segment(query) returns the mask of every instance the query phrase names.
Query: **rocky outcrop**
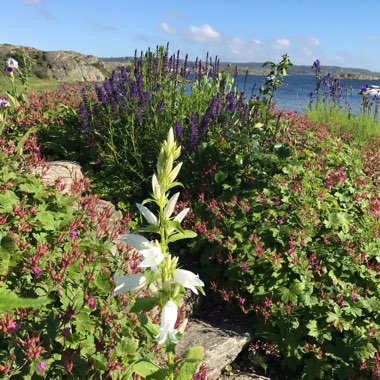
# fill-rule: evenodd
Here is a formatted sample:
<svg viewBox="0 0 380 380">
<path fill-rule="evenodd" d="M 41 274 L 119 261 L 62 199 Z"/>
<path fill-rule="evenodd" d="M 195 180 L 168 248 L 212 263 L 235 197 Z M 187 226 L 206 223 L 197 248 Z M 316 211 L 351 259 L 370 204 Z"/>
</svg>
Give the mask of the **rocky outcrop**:
<svg viewBox="0 0 380 380">
<path fill-rule="evenodd" d="M 101 61 L 96 57 L 89 55 L 83 55 L 79 53 L 71 51 L 50 51 L 45 53 L 46 61 L 47 62 L 48 74 L 53 78 L 60 81 L 68 81 L 66 80 L 78 81 L 101 82 L 106 78 L 100 69 L 105 69 Z"/>
<path fill-rule="evenodd" d="M 102 61 L 96 57 L 91 55 L 86 55 L 73 51 L 44 51 L 30 47 L 20 46 L 8 44 L 0 44 L 0 60 L 5 62 L 8 57 L 12 57 L 18 61 L 21 67 L 23 63 L 23 55 L 25 51 L 30 58 L 32 71 L 31 74 L 43 79 L 50 78 L 60 81 L 66 81 L 81 82 L 85 81 L 94 82 L 99 82 L 103 81 L 108 73 Z"/>
</svg>

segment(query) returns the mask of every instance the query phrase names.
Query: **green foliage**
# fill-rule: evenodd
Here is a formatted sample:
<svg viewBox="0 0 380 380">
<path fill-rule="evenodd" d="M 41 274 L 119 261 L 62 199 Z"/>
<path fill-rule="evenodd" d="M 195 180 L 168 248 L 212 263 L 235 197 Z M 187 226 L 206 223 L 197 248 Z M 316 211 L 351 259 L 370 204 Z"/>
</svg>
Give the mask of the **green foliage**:
<svg viewBox="0 0 380 380">
<path fill-rule="evenodd" d="M 112 297 L 113 286 L 112 275 L 118 259 L 112 255 L 110 242 L 113 238 L 104 229 L 104 225 L 94 218 L 95 199 L 86 199 L 85 208 L 75 207 L 76 197 L 59 195 L 58 190 L 44 187 L 36 177 L 30 173 L 31 162 L 35 162 L 33 138 L 24 142 L 28 148 L 22 157 L 18 154 L 12 141 L 1 140 L 0 161 L 0 308 L 0 374 L 9 378 L 38 378 L 43 377 L 51 379 L 100 377 L 113 379 L 132 375 L 132 365 L 142 358 L 154 361 L 153 341 L 145 332 L 143 325 L 136 319 L 132 319 L 127 315 L 134 303 L 133 299 Z M 127 260 L 121 266 L 130 266 Z"/>
<path fill-rule="evenodd" d="M 204 175 L 209 181 L 205 191 L 194 204 L 194 229 L 202 238 L 191 244 L 192 252 L 199 260 L 203 268 L 201 276 L 208 280 L 218 299 L 224 299 L 232 310 L 240 309 L 243 315 L 250 316 L 257 335 L 277 348 L 280 354 L 279 360 L 290 378 L 358 378 L 377 373 L 380 344 L 378 311 L 380 304 L 378 299 L 380 286 L 378 253 L 380 249 L 379 228 L 380 205 L 378 195 L 378 165 L 365 170 L 367 157 L 353 153 L 349 145 L 335 133 L 331 135 L 324 127 L 314 127 L 305 117 L 290 119 L 284 117 L 277 120 L 279 127 L 261 135 L 262 123 L 255 129 L 251 123 L 235 125 L 236 133 L 230 133 L 221 145 L 216 134 L 203 149 L 214 159 L 213 175 Z M 267 143 L 276 133 L 276 142 L 269 150 Z M 365 155 L 377 154 L 376 150 Z"/>
</svg>

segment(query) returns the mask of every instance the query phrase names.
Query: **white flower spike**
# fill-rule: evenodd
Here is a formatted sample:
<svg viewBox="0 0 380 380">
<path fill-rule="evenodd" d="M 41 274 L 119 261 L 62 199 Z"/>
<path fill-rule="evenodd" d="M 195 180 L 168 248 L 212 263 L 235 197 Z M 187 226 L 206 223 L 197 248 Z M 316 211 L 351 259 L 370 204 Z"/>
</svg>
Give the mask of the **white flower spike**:
<svg viewBox="0 0 380 380">
<path fill-rule="evenodd" d="M 155 338 L 158 340 L 158 344 L 163 345 L 168 337 L 175 344 L 179 343 L 175 335 L 175 324 L 177 320 L 177 307 L 175 303 L 170 299 L 163 308 L 161 316 L 161 324 L 159 328 L 160 332 Z"/>
<path fill-rule="evenodd" d="M 186 288 L 188 288 L 192 290 L 195 294 L 198 294 L 198 289 L 197 291 L 196 286 L 204 286 L 204 284 L 199 278 L 199 276 L 190 271 L 181 269 L 175 269 L 173 272 L 173 277 L 175 281 L 176 282 Z"/>
<path fill-rule="evenodd" d="M 131 274 L 123 276 L 114 275 L 114 281 L 116 285 L 116 287 L 113 294 L 116 296 L 117 295 L 130 291 L 130 292 L 137 291 L 143 288 L 146 284 L 146 279 L 143 273 L 138 273 L 136 274 Z"/>
<path fill-rule="evenodd" d="M 157 217 L 146 207 L 138 203 L 136 203 L 136 205 L 140 212 L 142 214 L 149 224 L 157 225 L 158 223 Z"/>
</svg>

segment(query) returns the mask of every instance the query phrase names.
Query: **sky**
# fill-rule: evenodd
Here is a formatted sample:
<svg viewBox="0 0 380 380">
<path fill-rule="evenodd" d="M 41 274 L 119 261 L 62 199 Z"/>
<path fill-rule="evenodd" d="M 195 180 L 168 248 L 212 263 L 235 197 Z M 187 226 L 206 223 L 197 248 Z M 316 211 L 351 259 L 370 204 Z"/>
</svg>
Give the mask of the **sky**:
<svg viewBox="0 0 380 380">
<path fill-rule="evenodd" d="M 133 56 L 135 51 L 155 50 L 157 45 L 168 45 L 171 55 L 180 50 L 181 59 L 188 53 L 190 60 L 205 59 L 207 52 L 213 58 L 217 57 L 224 62 L 263 62 L 269 60 L 277 63 L 283 54 L 288 54 L 292 63 L 298 65 L 310 65 L 318 58 L 322 65 L 335 65 L 343 67 L 368 69 L 380 73 L 380 30 L 379 26 L 380 0 L 321 0 L 317 1 L 303 0 L 189 0 L 11 0 L 0 0 L 3 5 L 2 9 L 0 42 L 33 47 L 44 51 L 59 50 L 70 50 L 99 57 L 122 57 Z"/>
</svg>

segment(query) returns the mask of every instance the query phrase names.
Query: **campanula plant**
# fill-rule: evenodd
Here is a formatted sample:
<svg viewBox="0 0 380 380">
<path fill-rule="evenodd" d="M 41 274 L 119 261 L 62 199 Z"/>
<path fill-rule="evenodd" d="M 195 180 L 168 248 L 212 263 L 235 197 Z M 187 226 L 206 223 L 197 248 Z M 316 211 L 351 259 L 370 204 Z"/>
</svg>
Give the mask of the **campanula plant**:
<svg viewBox="0 0 380 380">
<path fill-rule="evenodd" d="M 154 205 L 157 210 L 157 214 L 142 204 L 136 204 L 139 210 L 149 225 L 141 230 L 159 236 L 159 240 L 149 240 L 140 234 L 130 233 L 119 238 L 138 251 L 141 256 L 141 260 L 138 266 L 142 272 L 131 274 L 114 276 L 116 287 L 114 291 L 114 296 L 127 292 L 137 292 L 144 288 L 150 288 L 153 294 L 150 298 L 142 297 L 136 299 L 131 311 L 137 312 L 148 311 L 158 307 L 161 314 L 161 320 L 159 328 L 155 327 L 145 315 L 136 315 L 144 323 L 151 326 L 150 330 L 156 330 L 154 337 L 167 354 L 167 368 L 160 368 L 157 364 L 145 359 L 138 361 L 134 367 L 134 371 L 140 375 L 149 379 L 161 378 L 170 380 L 184 378 L 185 373 L 190 377 L 196 370 L 202 358 L 203 347 L 193 347 L 185 354 L 183 359 L 175 361 L 175 346 L 178 342 L 183 331 L 186 320 L 182 324 L 182 328 L 175 329 L 178 316 L 178 306 L 184 294 L 184 288 L 190 289 L 197 295 L 204 285 L 197 275 L 187 270 L 178 268 L 178 257 L 171 255 L 169 248 L 169 243 L 197 236 L 193 231 L 183 229 L 180 224 L 188 212 L 188 208 L 184 209 L 175 216 L 172 216 L 180 193 L 170 194 L 171 189 L 180 185 L 176 180 L 183 163 L 174 164 L 179 157 L 181 148 L 175 142 L 173 129 L 171 128 L 165 141 L 161 147 L 156 167 L 157 173 L 152 175 L 152 197 L 142 203 Z"/>
</svg>

